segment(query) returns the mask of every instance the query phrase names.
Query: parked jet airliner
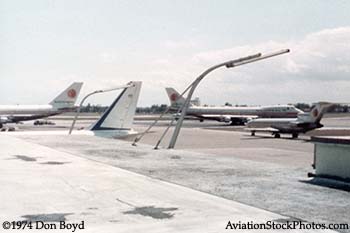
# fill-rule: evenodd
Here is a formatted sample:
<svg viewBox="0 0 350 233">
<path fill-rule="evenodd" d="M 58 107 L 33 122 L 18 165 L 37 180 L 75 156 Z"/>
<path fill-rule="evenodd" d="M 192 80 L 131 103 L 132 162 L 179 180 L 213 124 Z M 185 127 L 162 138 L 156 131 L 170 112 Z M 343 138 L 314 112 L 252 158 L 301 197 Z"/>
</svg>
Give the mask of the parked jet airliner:
<svg viewBox="0 0 350 233">
<path fill-rule="evenodd" d="M 255 119 L 248 122 L 246 130 L 250 131 L 252 136 L 255 136 L 255 132 L 270 132 L 276 138 L 280 138 L 280 134 L 283 133 L 288 134 L 292 134 L 292 138 L 297 138 L 299 133 L 305 133 L 314 129 L 324 127 L 320 122 L 324 114 L 328 108 L 334 105 L 333 103 L 323 102 L 316 103 L 311 109 L 310 112 L 298 114 L 297 118 L 285 119 L 277 119 L 279 118 L 271 119 Z"/>
<path fill-rule="evenodd" d="M 241 125 L 245 124 L 249 120 L 255 118 L 287 118 L 296 117 L 300 113 L 304 112 L 298 109 L 292 105 L 275 105 L 271 106 L 251 107 L 234 107 L 230 106 L 218 107 L 213 107 L 197 106 L 191 105 L 187 111 L 187 115 L 194 116 L 198 118 L 202 121 L 205 119 L 214 120 L 221 122 L 231 123 L 231 125 Z M 166 88 L 167 93 L 171 103 L 171 105 L 174 110 L 178 110 L 186 100 L 173 88 Z"/>
<path fill-rule="evenodd" d="M 132 129 L 133 119 L 135 114 L 140 91 L 142 82 L 136 81 L 128 83 L 128 87 L 124 89 L 99 119 L 91 126 L 85 130 L 73 130 L 72 133 L 74 135 L 87 135 L 104 137 L 111 138 L 125 137 L 125 136 L 138 134 Z M 56 130 L 54 131 L 27 131 L 7 132 L 3 132 L 11 135 L 68 135 L 68 131 L 64 130 Z"/>
<path fill-rule="evenodd" d="M 0 128 L 2 128 L 3 124 L 10 123 L 17 123 L 21 121 L 24 121 L 38 119 L 54 115 L 60 114 L 64 112 L 70 111 L 74 111 L 76 107 L 74 105 L 77 99 L 81 89 L 83 83 L 79 82 L 76 82 L 72 84 L 48 104 L 46 105 L 0 105 Z"/>
</svg>

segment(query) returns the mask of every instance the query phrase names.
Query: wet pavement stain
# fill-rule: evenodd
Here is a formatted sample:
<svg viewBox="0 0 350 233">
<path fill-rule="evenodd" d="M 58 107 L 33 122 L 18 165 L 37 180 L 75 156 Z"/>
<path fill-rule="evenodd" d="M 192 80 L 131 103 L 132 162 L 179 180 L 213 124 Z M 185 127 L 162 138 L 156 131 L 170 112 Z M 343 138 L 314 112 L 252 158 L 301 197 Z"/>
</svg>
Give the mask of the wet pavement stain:
<svg viewBox="0 0 350 233">
<path fill-rule="evenodd" d="M 44 162 L 39 164 L 48 165 L 61 165 L 66 164 L 71 162 L 65 162 L 51 161 L 47 161 L 49 162 Z"/>
<path fill-rule="evenodd" d="M 123 214 L 137 214 L 139 215 L 151 217 L 155 219 L 169 219 L 173 217 L 175 215 L 172 213 L 167 213 L 165 212 L 175 211 L 179 209 L 177 208 L 162 208 L 151 206 L 147 206 L 143 207 L 135 207 L 134 210 L 123 212 Z"/>
<path fill-rule="evenodd" d="M 37 221 L 48 222 L 55 222 L 66 221 L 66 217 L 67 215 L 71 215 L 74 213 L 54 213 L 50 214 L 44 214 L 28 215 L 20 216 L 28 221 L 33 222 Z"/>
<path fill-rule="evenodd" d="M 38 160 L 34 157 L 27 156 L 23 155 L 14 155 L 15 158 L 23 161 L 30 162 L 34 162 Z"/>
</svg>

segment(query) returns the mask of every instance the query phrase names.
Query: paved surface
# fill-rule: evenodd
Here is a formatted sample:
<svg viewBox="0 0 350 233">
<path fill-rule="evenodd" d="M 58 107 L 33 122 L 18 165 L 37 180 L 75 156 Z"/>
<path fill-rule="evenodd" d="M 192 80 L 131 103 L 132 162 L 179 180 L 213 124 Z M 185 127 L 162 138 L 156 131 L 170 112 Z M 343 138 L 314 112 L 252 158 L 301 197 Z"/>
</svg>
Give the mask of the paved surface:
<svg viewBox="0 0 350 233">
<path fill-rule="evenodd" d="M 26 220 L 50 222 L 56 222 L 62 220 L 73 223 L 80 223 L 83 219 L 85 228 L 79 232 L 224 232 L 228 220 L 235 221 L 262 223 L 268 221 L 284 222 L 289 218 L 263 210 L 173 184 L 137 174 L 102 163 L 79 157 L 79 153 L 74 155 L 2 135 L 0 139 L 1 154 L 0 174 L 0 182 L 2 189 L 0 193 L 0 219 L 11 221 Z M 136 153 L 146 153 L 150 150 L 145 146 L 142 150 L 138 149 Z M 293 232 L 314 232 L 309 230 L 303 231 L 299 230 Z M 30 230 L 21 230 L 21 232 L 33 232 Z M 84 137 L 86 141 L 90 137 Z M 125 150 L 119 153 L 124 154 Z"/>
<path fill-rule="evenodd" d="M 161 180 L 167 181 L 205 192 L 279 214 L 311 222 L 326 223 L 349 223 L 350 209 L 350 198 L 349 187 L 340 183 L 307 178 L 306 174 L 312 171 L 311 165 L 313 161 L 313 146 L 308 140 L 309 136 L 303 136 L 296 141 L 285 137 L 277 140 L 266 134 L 258 137 L 252 137 L 240 127 L 228 127 L 216 122 L 186 122 L 185 126 L 177 143 L 178 150 L 168 151 L 161 150 L 155 151 L 149 148 L 145 151 L 145 146 L 131 147 L 129 142 L 88 137 L 28 136 L 22 136 L 21 138 L 31 142 L 43 145 L 109 165 L 121 168 Z M 347 115 L 341 118 L 325 118 L 322 123 L 327 127 L 344 128 L 349 125 L 350 119 Z M 160 126 L 153 129 L 151 133 L 146 135 L 142 142 L 154 146 L 157 140 L 164 129 L 166 122 L 161 122 Z M 135 129 L 141 131 L 148 126 L 144 122 L 136 122 Z M 66 128 L 70 125 L 69 121 L 61 121 L 54 128 Z M 21 126 L 22 130 L 31 130 L 32 126 L 26 125 Z M 34 127 L 40 130 L 44 127 L 51 130 L 52 126 Z M 86 121 L 79 126 L 86 126 L 90 123 Z M 163 146 L 169 142 L 165 140 Z"/>
<path fill-rule="evenodd" d="M 230 149 L 206 149 L 204 145 L 201 151 L 208 150 L 204 153 L 179 150 L 145 150 L 145 146 L 131 147 L 129 142 L 101 138 L 81 137 L 51 137 L 25 136 L 27 140 L 81 156 L 155 178 L 178 184 L 215 195 L 287 216 L 311 222 L 324 223 L 348 223 L 350 214 L 350 192 L 338 189 L 336 184 L 330 183 L 334 188 L 329 188 L 329 183 L 307 178 L 307 172 L 311 172 L 312 152 L 308 152 L 312 145 L 301 140 L 278 140 L 283 145 L 280 150 L 272 147 L 279 146 L 274 144 L 272 140 L 265 141 L 260 139 L 256 141 L 249 140 L 256 148 L 244 147 Z M 213 132 L 209 130 L 203 130 L 200 138 L 205 138 L 205 132 Z M 240 135 L 236 135 L 235 140 L 240 140 Z M 300 147 L 299 152 L 292 149 Z"/>
</svg>

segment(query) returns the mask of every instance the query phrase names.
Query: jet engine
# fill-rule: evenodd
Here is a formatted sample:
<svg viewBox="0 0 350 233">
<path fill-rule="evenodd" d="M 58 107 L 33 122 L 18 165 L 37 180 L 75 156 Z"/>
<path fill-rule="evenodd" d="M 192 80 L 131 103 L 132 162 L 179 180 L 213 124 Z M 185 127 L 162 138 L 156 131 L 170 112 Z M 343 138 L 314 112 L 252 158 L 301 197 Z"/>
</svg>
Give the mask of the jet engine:
<svg viewBox="0 0 350 233">
<path fill-rule="evenodd" d="M 231 122 L 231 118 L 228 116 L 221 116 L 219 121 L 222 122 L 228 123 Z"/>
</svg>

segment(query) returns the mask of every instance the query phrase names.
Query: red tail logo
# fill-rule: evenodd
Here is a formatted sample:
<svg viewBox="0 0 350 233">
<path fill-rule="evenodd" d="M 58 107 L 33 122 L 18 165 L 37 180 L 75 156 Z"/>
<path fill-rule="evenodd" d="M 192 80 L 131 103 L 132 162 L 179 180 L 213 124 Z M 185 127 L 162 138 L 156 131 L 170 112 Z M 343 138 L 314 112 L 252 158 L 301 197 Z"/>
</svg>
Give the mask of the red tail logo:
<svg viewBox="0 0 350 233">
<path fill-rule="evenodd" d="M 173 95 L 172 93 L 170 97 L 171 101 L 176 101 L 178 97 L 176 93 L 173 93 Z"/>
<path fill-rule="evenodd" d="M 67 93 L 68 97 L 73 98 L 77 97 L 76 96 L 76 91 L 74 89 L 70 89 Z"/>
</svg>

